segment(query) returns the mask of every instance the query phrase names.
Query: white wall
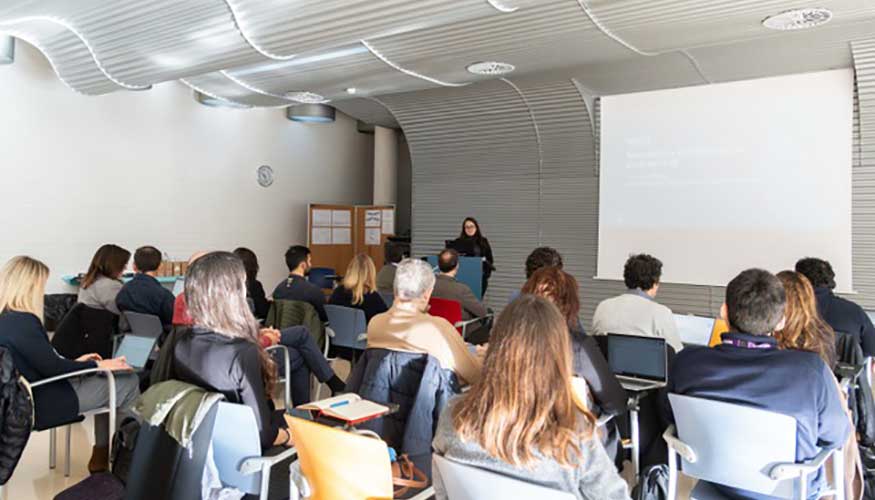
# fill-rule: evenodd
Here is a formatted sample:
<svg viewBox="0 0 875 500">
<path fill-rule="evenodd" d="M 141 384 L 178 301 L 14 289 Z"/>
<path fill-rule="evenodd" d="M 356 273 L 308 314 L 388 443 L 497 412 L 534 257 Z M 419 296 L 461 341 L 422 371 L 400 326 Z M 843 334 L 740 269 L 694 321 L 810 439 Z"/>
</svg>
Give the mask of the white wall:
<svg viewBox="0 0 875 500">
<path fill-rule="evenodd" d="M 58 80 L 40 53 L 24 43 L 18 43 L 15 64 L 0 68 L 0 263 L 17 254 L 30 254 L 51 266 L 50 292 L 67 291 L 59 276 L 84 271 L 98 245 L 113 242 L 131 250 L 148 243 L 182 260 L 198 249 L 232 249 L 240 244 L 251 248 L 258 254 L 262 269 L 260 277 L 269 290 L 287 273 L 282 257 L 289 244 L 306 243 L 307 202 L 370 203 L 372 184 L 372 138 L 356 132 L 356 122 L 338 112 L 336 123 L 329 125 L 301 124 L 288 121 L 281 110 L 242 110 L 211 108 L 195 103 L 188 88 L 177 82 L 161 84 L 146 92 L 125 92 L 89 98 L 69 90 Z M 275 170 L 275 184 L 266 190 L 256 183 L 256 168 L 265 163 Z"/>
</svg>

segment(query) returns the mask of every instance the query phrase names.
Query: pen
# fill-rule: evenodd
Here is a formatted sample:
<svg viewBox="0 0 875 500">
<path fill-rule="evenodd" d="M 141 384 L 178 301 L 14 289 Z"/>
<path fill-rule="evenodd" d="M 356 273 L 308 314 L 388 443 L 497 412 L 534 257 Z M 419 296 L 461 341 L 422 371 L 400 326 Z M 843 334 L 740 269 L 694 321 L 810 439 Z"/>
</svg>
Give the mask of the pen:
<svg viewBox="0 0 875 500">
<path fill-rule="evenodd" d="M 349 400 L 344 400 L 330 405 L 329 408 L 338 408 L 336 407 L 344 406 L 349 404 Z"/>
</svg>

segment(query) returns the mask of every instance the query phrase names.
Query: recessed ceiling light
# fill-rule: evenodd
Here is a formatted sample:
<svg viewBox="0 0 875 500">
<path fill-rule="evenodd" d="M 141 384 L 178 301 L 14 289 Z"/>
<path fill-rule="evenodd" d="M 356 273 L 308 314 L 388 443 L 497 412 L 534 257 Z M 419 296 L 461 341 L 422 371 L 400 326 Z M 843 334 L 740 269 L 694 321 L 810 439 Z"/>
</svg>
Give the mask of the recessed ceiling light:
<svg viewBox="0 0 875 500">
<path fill-rule="evenodd" d="M 468 72 L 478 75 L 487 75 L 492 76 L 508 74 L 515 70 L 515 66 L 508 63 L 492 61 L 485 61 L 471 64 L 466 68 Z"/>
<path fill-rule="evenodd" d="M 357 89 L 354 87 L 350 87 L 345 89 L 345 91 L 349 94 L 355 94 L 357 93 Z"/>
<path fill-rule="evenodd" d="M 285 94 L 285 98 L 304 104 L 319 104 L 329 102 L 326 98 L 321 95 L 305 91 L 292 91 Z"/>
<path fill-rule="evenodd" d="M 770 29 L 783 31 L 813 28 L 824 24 L 830 21 L 833 15 L 830 10 L 823 8 L 805 8 L 801 9 L 790 10 L 771 16 L 762 21 L 763 26 Z"/>
</svg>

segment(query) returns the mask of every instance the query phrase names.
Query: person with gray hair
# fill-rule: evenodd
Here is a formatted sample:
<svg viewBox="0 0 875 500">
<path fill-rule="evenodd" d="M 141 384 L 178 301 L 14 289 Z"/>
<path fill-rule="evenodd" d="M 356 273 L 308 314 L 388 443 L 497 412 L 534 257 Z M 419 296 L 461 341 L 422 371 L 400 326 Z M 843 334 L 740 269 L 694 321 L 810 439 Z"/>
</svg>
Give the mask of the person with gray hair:
<svg viewBox="0 0 875 500">
<path fill-rule="evenodd" d="M 468 384 L 479 380 L 482 366 L 481 359 L 471 353 L 458 331 L 445 319 L 427 314 L 428 305 L 435 283 L 435 277 L 431 266 L 421 260 L 408 258 L 399 263 L 396 271 L 394 284 L 395 300 L 389 311 L 373 317 L 368 326 L 368 339 L 367 348 L 379 348 L 405 352 L 424 353 L 435 357 L 443 368 L 453 371 Z"/>
</svg>

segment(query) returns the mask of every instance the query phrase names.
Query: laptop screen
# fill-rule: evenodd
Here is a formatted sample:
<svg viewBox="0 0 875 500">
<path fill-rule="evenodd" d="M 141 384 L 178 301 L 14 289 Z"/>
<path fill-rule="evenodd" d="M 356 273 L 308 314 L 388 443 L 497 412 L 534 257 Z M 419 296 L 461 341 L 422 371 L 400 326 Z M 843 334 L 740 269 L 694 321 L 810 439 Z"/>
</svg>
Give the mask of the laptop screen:
<svg viewBox="0 0 875 500">
<path fill-rule="evenodd" d="M 115 354 L 116 357 L 125 356 L 128 364 L 135 369 L 142 369 L 147 362 L 156 342 L 157 338 L 142 337 L 129 334 L 124 336 Z"/>
<path fill-rule="evenodd" d="M 675 322 L 678 328 L 678 332 L 682 342 L 685 344 L 696 345 L 708 345 L 712 334 L 715 320 L 713 318 L 709 318 L 691 315 L 674 314 Z"/>
<path fill-rule="evenodd" d="M 666 348 L 664 339 L 656 337 L 647 337 L 613 334 L 609 334 L 607 341 L 607 350 L 609 366 L 615 374 L 635 378 L 664 381 L 666 377 Z"/>
</svg>

